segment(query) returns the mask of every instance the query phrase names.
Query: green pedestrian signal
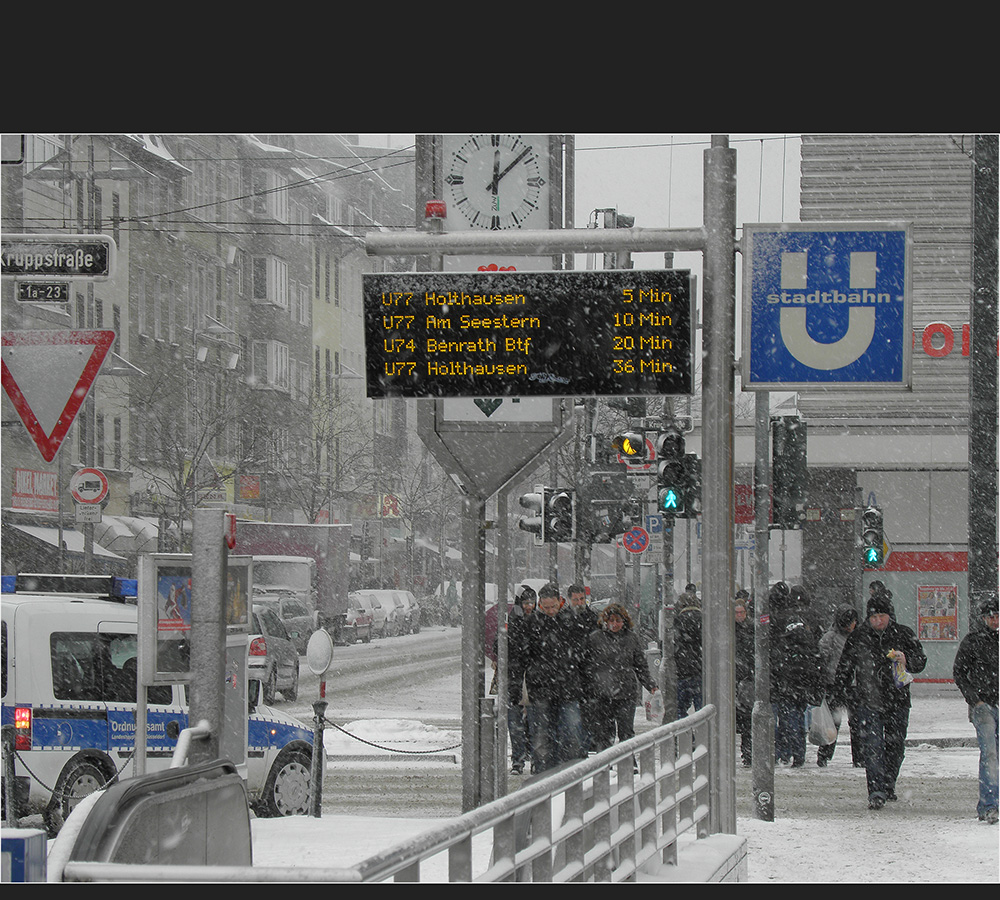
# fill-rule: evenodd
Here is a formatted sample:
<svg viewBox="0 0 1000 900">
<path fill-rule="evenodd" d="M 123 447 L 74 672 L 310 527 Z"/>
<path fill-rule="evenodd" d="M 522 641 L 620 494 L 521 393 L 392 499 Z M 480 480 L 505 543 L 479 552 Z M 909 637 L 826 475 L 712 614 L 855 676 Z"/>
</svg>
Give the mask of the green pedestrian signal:
<svg viewBox="0 0 1000 900">
<path fill-rule="evenodd" d="M 862 511 L 861 533 L 862 557 L 865 565 L 869 568 L 880 568 L 884 561 L 884 538 L 883 515 L 882 510 L 876 506 L 868 506 Z"/>
</svg>

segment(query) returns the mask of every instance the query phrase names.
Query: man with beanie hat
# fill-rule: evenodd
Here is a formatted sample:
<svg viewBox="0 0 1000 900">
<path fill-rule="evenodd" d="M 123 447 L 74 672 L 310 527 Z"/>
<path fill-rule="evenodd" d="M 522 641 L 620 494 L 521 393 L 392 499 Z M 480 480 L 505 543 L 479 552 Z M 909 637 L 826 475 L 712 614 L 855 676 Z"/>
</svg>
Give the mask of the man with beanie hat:
<svg viewBox="0 0 1000 900">
<path fill-rule="evenodd" d="M 959 646 L 953 668 L 955 682 L 969 706 L 969 717 L 976 729 L 980 749 L 978 818 L 991 824 L 998 822 L 998 645 L 998 597 L 994 594 L 979 604 L 977 619 Z"/>
<path fill-rule="evenodd" d="M 845 706 L 853 690 L 855 709 L 862 740 L 870 809 L 881 809 L 885 802 L 896 800 L 895 785 L 903 759 L 910 707 L 909 681 L 926 666 L 927 659 L 921 644 L 911 629 L 896 622 L 890 591 L 884 588 L 874 592 L 867 602 L 866 619 L 847 638 L 831 691 L 831 705 Z"/>
</svg>

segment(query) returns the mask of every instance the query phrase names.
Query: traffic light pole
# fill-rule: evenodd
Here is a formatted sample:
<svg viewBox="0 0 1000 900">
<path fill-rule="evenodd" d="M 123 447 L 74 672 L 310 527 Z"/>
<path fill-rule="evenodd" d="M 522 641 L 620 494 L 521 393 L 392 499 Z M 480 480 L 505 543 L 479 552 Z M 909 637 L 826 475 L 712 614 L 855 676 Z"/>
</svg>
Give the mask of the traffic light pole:
<svg viewBox="0 0 1000 900">
<path fill-rule="evenodd" d="M 365 250 L 371 256 L 432 256 L 437 264 L 443 255 L 550 255 L 571 253 L 691 251 L 703 253 L 703 430 L 704 496 L 702 518 L 704 524 L 703 611 L 705 701 L 715 705 L 718 713 L 710 776 L 712 818 L 708 826 L 712 832 L 735 833 L 734 623 L 731 608 L 733 589 L 733 466 L 736 300 L 736 154 L 724 135 L 713 135 L 704 156 L 704 226 L 685 229 L 561 229 L 530 231 L 430 233 L 419 228 L 413 233 L 366 233 Z M 435 179 L 417 171 L 417 206 L 434 197 Z M 474 657 L 482 654 L 482 644 L 463 640 L 463 648 Z M 463 597 L 463 610 L 475 621 L 475 607 Z M 463 706 L 468 689 L 482 690 L 463 679 Z"/>
<path fill-rule="evenodd" d="M 768 605 L 769 581 L 769 510 L 771 471 L 769 452 L 769 391 L 757 391 L 756 398 L 754 502 L 755 508 L 755 545 L 753 583 L 754 587 L 755 697 L 751 718 L 752 774 L 753 817 L 765 821 L 774 821 L 774 720 L 770 697 L 770 611 Z"/>
<path fill-rule="evenodd" d="M 712 774 L 711 833 L 736 833 L 734 655 L 735 634 L 732 604 L 734 590 L 733 499 L 734 469 L 733 457 L 735 373 L 735 305 L 736 154 L 725 137 L 712 136 L 712 145 L 705 153 L 705 184 L 704 217 L 706 240 L 704 255 L 703 316 L 704 366 L 702 380 L 703 414 L 702 422 L 704 555 L 703 570 L 703 678 L 705 703 L 714 704 L 717 710 Z"/>
</svg>

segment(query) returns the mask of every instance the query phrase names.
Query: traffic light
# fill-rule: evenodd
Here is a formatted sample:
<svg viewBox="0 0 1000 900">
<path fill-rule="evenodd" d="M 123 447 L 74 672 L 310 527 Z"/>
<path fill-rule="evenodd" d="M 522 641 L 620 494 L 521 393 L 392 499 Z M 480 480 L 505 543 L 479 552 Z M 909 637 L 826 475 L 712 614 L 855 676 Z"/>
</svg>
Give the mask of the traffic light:
<svg viewBox="0 0 1000 900">
<path fill-rule="evenodd" d="M 684 461 L 684 436 L 676 431 L 659 432 L 654 442 L 657 464 L 657 480 L 658 492 L 657 511 L 661 514 L 671 516 L 685 516 L 687 503 L 686 471 Z"/>
<path fill-rule="evenodd" d="M 543 542 L 569 542 L 575 540 L 576 534 L 576 498 L 574 490 L 545 488 L 543 492 L 544 498 L 544 517 Z"/>
<path fill-rule="evenodd" d="M 695 454 L 686 454 L 684 458 L 686 498 L 686 505 L 689 517 L 694 517 L 701 512 L 701 459 Z"/>
<path fill-rule="evenodd" d="M 631 491 L 630 480 L 621 467 L 610 471 L 592 471 L 578 503 L 578 538 L 588 543 L 610 543 L 618 535 L 625 533 L 631 526 L 631 521 L 628 498 Z"/>
<path fill-rule="evenodd" d="M 623 459 L 638 461 L 646 459 L 646 447 L 645 436 L 639 431 L 626 431 L 616 435 L 612 442 L 612 446 L 620 455 Z"/>
<path fill-rule="evenodd" d="M 880 568 L 884 560 L 884 543 L 883 512 L 876 506 L 867 506 L 862 513 L 862 561 L 866 568 Z"/>
<path fill-rule="evenodd" d="M 615 397 L 609 398 L 606 402 L 608 407 L 618 409 L 625 411 L 630 418 L 643 418 L 646 414 L 646 397 L 633 397 Z"/>
<path fill-rule="evenodd" d="M 542 544 L 545 540 L 544 494 L 546 489 L 540 485 L 536 485 L 534 492 L 521 495 L 518 501 L 522 507 L 532 511 L 532 515 L 520 517 L 518 523 L 519 529 L 535 534 L 535 544 Z"/>
<path fill-rule="evenodd" d="M 805 516 L 806 489 L 808 476 L 806 424 L 798 417 L 772 417 L 772 518 L 775 525 L 784 529 L 799 529 Z"/>
</svg>

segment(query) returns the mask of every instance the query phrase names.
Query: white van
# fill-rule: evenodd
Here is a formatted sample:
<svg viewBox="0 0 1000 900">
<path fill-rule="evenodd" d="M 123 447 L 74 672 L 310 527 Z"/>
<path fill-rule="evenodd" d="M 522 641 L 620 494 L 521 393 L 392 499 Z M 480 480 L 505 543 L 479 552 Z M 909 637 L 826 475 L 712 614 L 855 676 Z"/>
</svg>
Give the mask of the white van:
<svg viewBox="0 0 1000 900">
<path fill-rule="evenodd" d="M 41 813 L 51 835 L 58 831 L 69 812 L 80 799 L 118 778 L 131 777 L 136 719 L 137 585 L 136 581 L 102 576 L 18 576 L 2 578 L 2 725 L 13 726 L 15 760 L 14 801 L 18 817 Z M 303 815 L 308 813 L 313 733 L 295 720 L 265 706 L 255 706 L 259 683 L 250 681 L 251 707 L 248 724 L 247 790 L 257 816 Z M 183 684 L 147 687 L 147 772 L 169 768 L 180 731 L 187 727 L 187 696 Z"/>
</svg>

